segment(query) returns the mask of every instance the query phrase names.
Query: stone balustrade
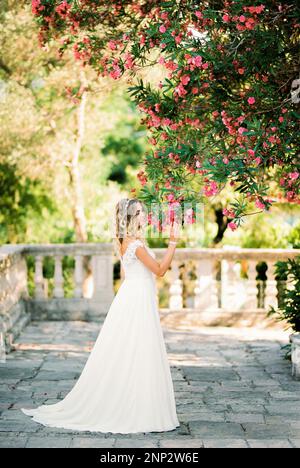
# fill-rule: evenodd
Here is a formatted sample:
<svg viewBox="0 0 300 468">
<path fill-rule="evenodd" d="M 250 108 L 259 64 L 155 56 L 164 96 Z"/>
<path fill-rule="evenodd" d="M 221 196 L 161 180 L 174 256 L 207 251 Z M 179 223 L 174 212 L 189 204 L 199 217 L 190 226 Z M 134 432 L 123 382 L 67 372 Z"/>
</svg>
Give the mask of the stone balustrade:
<svg viewBox="0 0 300 468">
<path fill-rule="evenodd" d="M 105 315 L 114 297 L 113 282 L 113 249 L 110 243 L 86 243 L 82 244 L 61 244 L 39 245 L 28 245 L 23 248 L 23 255 L 33 256 L 35 265 L 34 270 L 34 288 L 33 297 L 27 302 L 32 318 L 36 320 L 47 319 L 62 320 L 98 320 L 101 315 Z M 64 288 L 63 263 L 64 256 L 74 259 L 73 284 L 73 292 L 72 297 L 65 297 Z M 53 289 L 53 294 L 49 295 L 48 283 L 43 274 L 44 257 L 53 258 L 54 262 Z"/>
<path fill-rule="evenodd" d="M 27 284 L 27 271 L 26 262 L 22 252 L 22 247 L 6 245 L 0 248 L 0 348 L 1 360 L 5 351 L 10 352 L 14 339 L 26 325 L 30 320 L 30 316 L 26 311 L 26 305 L 25 301 L 28 297 Z"/>
<path fill-rule="evenodd" d="M 179 311 L 183 309 L 187 312 L 196 312 L 200 323 L 207 325 L 228 325 L 239 324 L 247 326 L 261 323 L 263 325 L 274 324 L 274 320 L 265 318 L 271 305 L 276 307 L 280 298 L 280 282 L 275 277 L 275 263 L 280 260 L 286 260 L 300 255 L 300 249 L 247 249 L 230 247 L 221 249 L 189 248 L 178 248 L 171 266 L 169 274 L 169 295 L 168 306 L 160 309 L 164 313 Z M 261 264 L 265 265 L 265 278 L 261 280 L 258 269 Z M 162 257 L 164 249 L 154 249 L 157 260 Z M 193 272 L 194 280 L 185 281 L 189 273 Z M 187 295 L 183 295 L 189 281 L 191 287 Z"/>
<path fill-rule="evenodd" d="M 118 260 L 114 255 L 112 243 L 87 243 L 85 244 L 62 244 L 4 245 L 0 249 L 0 330 L 4 333 L 7 347 L 13 338 L 30 319 L 39 320 L 98 320 L 106 314 L 117 289 L 114 285 L 114 266 Z M 158 293 L 167 296 L 167 303 L 160 305 L 162 314 L 173 316 L 177 313 L 186 314 L 193 313 L 200 325 L 228 325 L 235 324 L 250 325 L 265 321 L 267 311 L 270 305 L 276 305 L 280 295 L 279 285 L 274 276 L 274 266 L 276 261 L 294 257 L 300 254 L 300 250 L 270 249 L 252 249 L 230 248 L 215 249 L 177 248 L 171 268 L 163 279 L 158 278 Z M 45 258 L 52 259 L 53 267 L 53 278 L 45 278 Z M 266 266 L 265 280 L 259 280 L 257 265 L 264 261 Z M 64 258 L 72 259 L 73 263 L 68 276 L 65 275 Z M 153 249 L 158 260 L 162 257 L 165 249 Z M 72 283 L 67 296 L 65 292 L 66 282 Z M 30 272 L 26 266 L 30 258 L 32 267 Z M 28 293 L 29 285 L 32 290 Z"/>
</svg>

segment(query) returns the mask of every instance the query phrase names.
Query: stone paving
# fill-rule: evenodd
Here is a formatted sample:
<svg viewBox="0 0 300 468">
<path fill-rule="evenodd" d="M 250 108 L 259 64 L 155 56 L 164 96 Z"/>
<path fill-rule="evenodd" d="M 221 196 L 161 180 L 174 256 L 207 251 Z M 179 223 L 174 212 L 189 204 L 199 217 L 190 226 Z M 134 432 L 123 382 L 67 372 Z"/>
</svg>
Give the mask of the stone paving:
<svg viewBox="0 0 300 468">
<path fill-rule="evenodd" d="M 82 370 L 102 323 L 70 322 L 31 322 L 16 341 L 14 351 L 8 355 L 6 363 L 0 365 L 0 447 L 80 447 L 109 448 L 113 447 L 176 448 L 249 448 L 253 447 L 274 448 L 300 448 L 300 383 L 292 379 L 290 362 L 283 359 L 284 353 L 282 346 L 287 343 L 289 333 L 279 329 L 227 328 L 183 326 L 179 327 L 165 326 L 162 318 L 163 330 L 173 379 L 178 415 L 181 425 L 173 431 L 131 434 L 77 432 L 64 429 L 44 427 L 21 412 L 20 407 L 32 408 L 43 403 L 54 403 L 61 399 L 70 391 Z"/>
</svg>

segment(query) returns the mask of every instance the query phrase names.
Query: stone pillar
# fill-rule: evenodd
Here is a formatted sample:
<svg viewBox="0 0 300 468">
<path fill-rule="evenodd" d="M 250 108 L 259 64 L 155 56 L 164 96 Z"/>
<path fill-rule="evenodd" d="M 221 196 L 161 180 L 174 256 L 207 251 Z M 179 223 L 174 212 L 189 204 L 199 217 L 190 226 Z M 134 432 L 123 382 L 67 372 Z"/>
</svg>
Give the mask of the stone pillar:
<svg viewBox="0 0 300 468">
<path fill-rule="evenodd" d="M 235 261 L 231 260 L 222 260 L 221 265 L 221 289 L 222 299 L 221 303 L 223 309 L 232 310 L 236 310 L 237 306 L 238 299 L 238 295 L 240 291 L 237 287 L 237 273 L 236 268 Z"/>
<path fill-rule="evenodd" d="M 205 259 L 203 260 L 199 260 L 197 264 L 197 275 L 196 284 L 194 290 L 194 308 L 200 310 L 214 310 L 218 308 L 218 296 L 216 286 L 216 281 L 214 277 L 214 272 L 213 263 L 212 259 Z"/>
<path fill-rule="evenodd" d="M 258 303 L 258 299 L 257 297 L 258 293 L 256 275 L 257 277 L 257 269 L 256 271 L 257 261 L 255 260 L 249 260 L 248 263 L 248 269 L 247 273 L 248 277 L 247 284 L 247 291 L 246 308 L 250 310 L 255 310 L 259 307 L 257 305 Z"/>
<path fill-rule="evenodd" d="M 180 274 L 178 261 L 174 260 L 172 264 L 171 271 L 171 282 L 169 290 L 169 308 L 172 310 L 180 310 L 183 308 L 182 291 L 182 282 L 179 277 Z"/>
<path fill-rule="evenodd" d="M 38 254 L 35 258 L 35 273 L 34 277 L 35 287 L 35 298 L 37 299 L 41 299 L 45 297 L 44 287 L 43 272 L 43 256 L 39 255 Z"/>
<path fill-rule="evenodd" d="M 296 380 L 300 380 L 300 333 L 296 333 L 290 336 L 290 340 L 292 347 L 292 374 Z"/>
<path fill-rule="evenodd" d="M 275 265 L 274 261 L 268 261 L 267 266 L 268 264 L 267 275 L 267 280 L 265 294 L 265 299 L 264 308 L 269 311 L 270 306 L 273 306 L 275 309 L 278 305 L 277 296 L 277 283 L 275 279 Z"/>
<path fill-rule="evenodd" d="M 54 297 L 57 298 L 63 298 L 64 296 L 63 282 L 64 283 L 62 268 L 62 262 L 63 256 L 59 255 L 55 255 L 54 259 L 55 261 L 54 282 Z"/>
<path fill-rule="evenodd" d="M 93 295 L 91 301 L 91 315 L 96 317 L 100 314 L 106 314 L 114 296 L 113 285 L 113 259 L 112 252 L 100 252 L 92 256 L 92 263 L 93 285 Z"/>
<path fill-rule="evenodd" d="M 74 280 L 75 284 L 74 293 L 74 297 L 77 298 L 81 298 L 83 295 L 82 291 L 83 283 L 83 256 L 81 255 L 75 255 L 75 263 Z"/>
</svg>

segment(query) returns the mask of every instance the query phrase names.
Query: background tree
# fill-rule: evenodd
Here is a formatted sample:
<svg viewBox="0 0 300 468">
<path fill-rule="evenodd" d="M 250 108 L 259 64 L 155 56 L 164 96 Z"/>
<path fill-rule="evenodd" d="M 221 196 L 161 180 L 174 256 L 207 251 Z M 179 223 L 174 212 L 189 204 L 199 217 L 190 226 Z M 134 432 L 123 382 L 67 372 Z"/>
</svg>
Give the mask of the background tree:
<svg viewBox="0 0 300 468">
<path fill-rule="evenodd" d="M 145 171 L 139 174 L 143 189 L 141 195 L 148 200 L 166 200 L 170 202 L 211 197 L 229 185 L 233 188 L 235 197 L 222 213 L 232 220 L 227 224 L 234 231 L 247 213 L 267 211 L 272 204 L 283 198 L 292 203 L 299 203 L 299 164 L 297 134 L 299 113 L 296 92 L 292 100 L 291 89 L 299 73 L 299 56 L 298 52 L 300 19 L 296 1 L 282 2 L 268 0 L 263 3 L 255 1 L 209 1 L 198 4 L 190 0 L 138 2 L 118 1 L 111 3 L 90 0 L 80 1 L 33 0 L 32 7 L 40 27 L 42 44 L 54 38 L 63 40 L 61 50 L 72 48 L 78 60 L 90 65 L 99 73 L 117 79 L 129 69 L 132 77 L 140 68 L 159 62 L 168 72 L 166 79 L 154 85 L 140 80 L 131 88 L 132 94 L 141 111 L 145 113 L 144 122 L 151 133 L 150 142 L 154 147 L 145 158 Z M 191 177 L 199 181 L 197 190 L 190 191 Z"/>
<path fill-rule="evenodd" d="M 0 151 L 1 177 L 0 186 L 2 203 L 0 213 L 1 219 L 0 242 L 33 242 L 66 241 L 107 240 L 108 235 L 102 215 L 96 207 L 107 204 L 102 213 L 109 213 L 114 202 L 120 195 L 121 186 L 110 183 L 111 197 L 104 195 L 112 163 L 102 151 L 105 143 L 114 133 L 114 125 L 123 120 L 125 138 L 136 141 L 139 150 L 132 155 L 132 169 L 136 168 L 144 143 L 143 130 L 139 123 L 136 110 L 126 95 L 125 84 L 120 81 L 116 83 L 105 77 L 98 78 L 92 69 L 84 69 L 71 53 L 60 57 L 55 46 L 48 46 L 47 52 L 38 47 L 38 29 L 27 2 L 9 1 L 1 4 L 0 23 L 1 50 L 0 71 L 0 122 L 1 128 Z M 126 167 L 128 178 L 132 177 Z"/>
</svg>

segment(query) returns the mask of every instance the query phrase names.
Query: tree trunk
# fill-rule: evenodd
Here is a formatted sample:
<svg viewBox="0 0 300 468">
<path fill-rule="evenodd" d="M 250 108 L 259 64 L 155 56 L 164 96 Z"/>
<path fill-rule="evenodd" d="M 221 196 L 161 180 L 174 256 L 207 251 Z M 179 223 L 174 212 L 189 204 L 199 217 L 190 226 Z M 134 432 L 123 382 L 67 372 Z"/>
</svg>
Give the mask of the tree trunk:
<svg viewBox="0 0 300 468">
<path fill-rule="evenodd" d="M 213 240 L 213 246 L 217 246 L 222 240 L 227 227 L 230 220 L 224 215 L 223 214 L 223 209 L 222 205 L 214 206 L 214 210 L 216 222 L 218 226 L 218 230 L 217 234 Z"/>
<path fill-rule="evenodd" d="M 85 116 L 87 96 L 87 82 L 83 70 L 81 70 L 81 89 L 82 91 L 80 103 L 77 112 L 77 128 L 75 145 L 71 160 L 68 166 L 70 181 L 72 212 L 75 234 L 75 242 L 82 243 L 87 242 L 88 236 L 87 236 L 85 212 L 84 207 L 84 201 L 79 164 L 79 160 L 85 131 Z M 83 293 L 84 297 L 91 297 L 91 293 L 93 282 L 91 264 L 89 257 L 84 257 L 83 260 L 84 278 L 83 283 Z"/>
<path fill-rule="evenodd" d="M 86 221 L 84 209 L 84 201 L 83 197 L 81 179 L 79 165 L 79 158 L 83 142 L 85 127 L 85 113 L 87 97 L 87 85 L 84 73 L 85 72 L 81 71 L 81 86 L 83 90 L 82 92 L 81 99 L 77 112 L 77 128 L 75 145 L 69 167 L 68 165 L 70 180 L 70 186 L 72 195 L 71 199 L 72 205 L 72 212 L 74 224 L 76 242 L 86 242 L 87 240 Z"/>
</svg>

